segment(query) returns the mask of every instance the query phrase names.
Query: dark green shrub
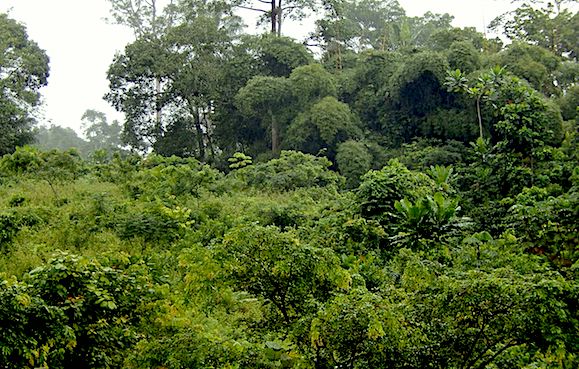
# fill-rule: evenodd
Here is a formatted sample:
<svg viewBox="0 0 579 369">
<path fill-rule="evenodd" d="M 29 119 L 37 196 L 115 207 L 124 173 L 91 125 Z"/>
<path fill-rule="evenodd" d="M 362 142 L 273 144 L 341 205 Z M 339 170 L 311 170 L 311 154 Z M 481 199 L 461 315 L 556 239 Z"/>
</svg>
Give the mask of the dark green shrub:
<svg viewBox="0 0 579 369">
<path fill-rule="evenodd" d="M 388 165 L 379 171 L 370 171 L 362 178 L 362 182 L 357 190 L 358 197 L 361 208 L 362 214 L 367 217 L 377 217 L 387 221 L 391 220 L 395 216 L 395 202 L 405 198 L 413 201 L 432 193 L 435 186 L 434 182 L 427 176 L 423 173 L 413 172 L 409 170 L 397 160 L 391 160 Z"/>
<path fill-rule="evenodd" d="M 19 194 L 14 194 L 8 201 L 8 205 L 11 207 L 18 207 L 24 204 L 26 200 L 26 199 L 23 195 Z"/>
<path fill-rule="evenodd" d="M 247 184 L 253 187 L 275 191 L 288 191 L 303 187 L 321 187 L 334 185 L 338 186 L 343 183 L 343 178 L 328 168 L 333 164 L 324 157 L 318 157 L 293 151 L 282 151 L 280 158 L 271 160 L 265 163 L 261 163 L 245 167 L 234 172 L 232 174 L 245 180 Z"/>
<path fill-rule="evenodd" d="M 35 269 L 28 274 L 25 281 L 31 286 L 30 293 L 43 300 L 45 304 L 62 310 L 66 319 L 66 325 L 73 330 L 75 339 L 67 346 L 63 345 L 58 348 L 69 348 L 50 364 L 50 368 L 120 368 L 125 358 L 127 350 L 134 346 L 140 337 L 138 326 L 141 320 L 154 312 L 139 309 L 156 298 L 155 285 L 144 262 L 137 260 L 131 260 L 125 256 L 110 258 L 103 258 L 99 261 L 65 253 L 61 253 L 43 266 Z"/>
<path fill-rule="evenodd" d="M 28 284 L 0 280 L 0 367 L 4 369 L 16 369 L 42 367 L 59 368 L 56 364 L 61 358 L 72 350 L 76 343 L 76 338 L 72 328 L 68 326 L 65 311 L 61 306 L 52 306 L 36 295 L 34 290 Z"/>
<path fill-rule="evenodd" d="M 372 156 L 368 149 L 364 143 L 350 140 L 340 144 L 337 151 L 336 160 L 340 172 L 346 179 L 346 186 L 349 188 L 356 188 L 360 183 L 361 177 L 372 168 Z"/>
<path fill-rule="evenodd" d="M 12 214 L 0 214 L 0 247 L 10 243 L 16 235 L 20 229 L 20 225 L 18 221 L 17 217 Z"/>
</svg>

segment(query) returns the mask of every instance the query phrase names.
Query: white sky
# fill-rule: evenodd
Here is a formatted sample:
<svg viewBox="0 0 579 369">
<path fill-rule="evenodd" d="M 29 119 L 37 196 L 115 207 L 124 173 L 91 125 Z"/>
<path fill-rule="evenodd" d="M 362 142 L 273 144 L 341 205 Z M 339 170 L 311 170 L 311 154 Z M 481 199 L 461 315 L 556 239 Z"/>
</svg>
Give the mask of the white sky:
<svg viewBox="0 0 579 369">
<path fill-rule="evenodd" d="M 0 0 L 0 12 L 10 11 L 10 17 L 26 25 L 29 38 L 37 42 L 47 53 L 50 59 L 50 74 L 48 86 L 42 89 L 43 103 L 40 121 L 44 124 L 55 124 L 73 128 L 79 131 L 81 117 L 86 109 L 94 109 L 105 112 L 109 118 L 122 120 L 122 115 L 118 113 L 101 98 L 108 90 L 106 72 L 116 52 L 122 51 L 125 45 L 133 40 L 132 33 L 124 27 L 108 24 L 103 19 L 108 16 L 109 9 L 107 0 Z M 496 16 L 514 7 L 509 0 L 399 0 L 409 16 L 417 16 L 429 11 L 437 13 L 449 13 L 455 17 L 454 25 L 459 27 L 472 26 L 480 30 Z M 302 39 L 313 27 L 309 25 L 286 25 L 285 34 Z M 254 28 L 254 22 L 247 20 L 248 26 Z"/>
</svg>

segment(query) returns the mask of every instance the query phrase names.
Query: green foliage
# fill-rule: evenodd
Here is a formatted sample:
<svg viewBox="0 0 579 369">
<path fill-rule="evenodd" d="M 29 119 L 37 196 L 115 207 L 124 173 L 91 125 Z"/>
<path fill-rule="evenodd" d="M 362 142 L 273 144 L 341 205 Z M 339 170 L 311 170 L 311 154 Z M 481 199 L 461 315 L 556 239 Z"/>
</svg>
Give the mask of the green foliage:
<svg viewBox="0 0 579 369">
<path fill-rule="evenodd" d="M 449 141 L 445 143 L 435 139 L 418 139 L 408 144 L 403 144 L 400 150 L 393 152 L 399 160 L 408 167 L 413 169 L 426 171 L 432 166 L 440 165 L 444 166 L 453 165 L 462 162 L 467 150 L 463 144 L 457 141 Z"/>
<path fill-rule="evenodd" d="M 446 243 L 448 237 L 456 236 L 459 230 L 467 225 L 466 219 L 461 219 L 456 215 L 460 209 L 458 205 L 458 198 L 450 199 L 446 198 L 442 193 L 436 192 L 432 197 L 428 196 L 413 203 L 405 199 L 396 202 L 395 207 L 398 212 L 398 223 L 394 228 L 398 232 L 394 238 L 394 243 L 404 245 L 412 249 L 426 249 L 433 245 L 438 245 Z"/>
<path fill-rule="evenodd" d="M 437 98 L 448 69 L 448 63 L 442 54 L 430 52 L 424 52 L 413 55 L 404 64 L 400 66 L 397 72 L 392 76 L 389 87 L 390 96 L 401 105 L 402 109 L 410 111 L 413 115 L 423 116 L 433 110 L 441 101 Z"/>
<path fill-rule="evenodd" d="M 252 164 L 252 158 L 249 156 L 242 153 L 236 152 L 232 157 L 228 159 L 230 169 L 239 169 L 247 166 Z"/>
<path fill-rule="evenodd" d="M 429 168 L 428 174 L 434 181 L 436 185 L 438 190 L 445 192 L 450 192 L 453 184 L 456 180 L 458 176 L 454 173 L 454 169 L 450 166 L 446 167 L 444 166 L 436 165 Z"/>
<path fill-rule="evenodd" d="M 98 110 L 87 109 L 82 116 L 82 124 L 83 132 L 87 138 L 87 146 L 85 150 L 89 152 L 95 152 L 101 150 L 105 150 L 110 151 L 119 150 L 121 146 L 121 126 L 116 120 L 109 124 L 106 115 Z"/>
<path fill-rule="evenodd" d="M 240 90 L 236 98 L 238 106 L 244 113 L 249 114 L 258 115 L 281 104 L 285 97 L 290 92 L 286 79 L 277 77 L 268 77 L 258 76 L 250 80 L 247 85 Z"/>
<path fill-rule="evenodd" d="M 552 7 L 522 6 L 506 24 L 517 41 L 505 47 L 470 28 L 451 28 L 448 13 L 408 17 L 397 1 L 222 1 L 180 0 L 163 7 L 158 1 L 111 0 L 113 21 L 131 26 L 137 38 L 114 59 L 108 74 L 111 89 L 105 98 L 126 115 L 123 142 L 143 155 L 111 152 L 121 127 L 94 110 L 82 117 L 94 152 L 83 160 L 75 151 L 41 151 L 29 147 L 11 148 L 0 160 L 0 368 L 89 368 L 168 369 L 195 368 L 407 369 L 416 368 L 579 368 L 578 243 L 579 144 L 576 120 L 576 22 L 579 18 L 557 0 Z M 15 140 L 12 128 L 25 127 L 45 78 L 44 57 L 26 37 L 24 28 L 5 17 L 0 19 L 0 45 L 6 49 L 0 70 L 4 99 L 0 95 L 0 119 L 8 128 L 0 131 L 0 147 Z M 280 36 L 282 20 L 303 16 L 306 9 L 323 10 L 312 38 L 322 47 L 318 65 L 304 44 Z M 261 9 L 275 34 L 260 36 L 243 35 L 237 8 Z M 30 64 L 40 73 L 30 77 Z"/>
<path fill-rule="evenodd" d="M 516 197 L 514 205 L 509 209 L 510 215 L 510 224 L 521 238 L 521 244 L 531 252 L 545 255 L 560 269 L 568 269 L 579 260 L 579 252 L 577 248 L 579 237 L 579 233 L 575 220 L 579 215 L 579 197 L 577 192 L 572 192 L 558 196 L 552 196 L 544 189 L 533 187 L 525 190 Z"/>
<path fill-rule="evenodd" d="M 477 128 L 476 121 L 473 117 L 471 110 L 462 108 L 442 109 L 438 109 L 427 116 L 421 123 L 419 128 L 421 136 L 443 140 L 448 140 L 459 141 L 465 143 L 469 142 L 475 139 L 478 133 Z"/>
<path fill-rule="evenodd" d="M 562 122 L 559 110 L 548 104 L 546 100 L 535 91 L 514 78 L 507 81 L 508 87 L 501 89 L 500 99 L 505 101 L 504 105 L 499 107 L 497 114 L 498 118 L 495 128 L 498 135 L 498 139 L 503 141 L 499 145 L 500 150 L 509 150 L 520 153 L 530 153 L 545 144 L 560 144 L 562 137 Z"/>
<path fill-rule="evenodd" d="M 134 262 L 125 257 L 102 260 L 107 264 L 62 252 L 43 266 L 35 269 L 25 275 L 23 283 L 2 281 L 0 288 L 2 311 L 0 319 L 3 323 L 3 335 L 0 341 L 0 357 L 8 368 L 31 368 L 39 365 L 56 368 L 87 365 L 92 368 L 117 368 L 124 361 L 123 352 L 136 342 L 139 335 L 137 328 L 139 322 L 152 312 L 148 313 L 137 309 L 154 300 L 154 284 L 144 263 Z"/>
<path fill-rule="evenodd" d="M 135 344 L 139 336 L 137 328 L 139 323 L 148 313 L 138 309 L 154 299 L 153 282 L 144 263 L 134 262 L 123 256 L 106 260 L 103 265 L 97 261 L 64 253 L 51 260 L 44 266 L 35 269 L 29 273 L 26 280 L 32 292 L 50 306 L 58 308 L 66 317 L 66 325 L 72 328 L 75 340 L 68 348 L 74 348 L 63 354 L 55 363 L 54 367 L 66 367 L 87 365 L 92 368 L 117 368 L 124 360 L 123 351 Z"/>
<path fill-rule="evenodd" d="M 433 43 L 432 48 L 437 51 L 442 51 L 450 49 L 452 44 L 456 43 L 467 42 L 473 45 L 478 50 L 482 49 L 484 44 L 491 41 L 484 38 L 484 35 L 477 31 L 475 27 L 467 27 L 463 28 L 454 28 L 446 30 L 442 29 L 437 30 L 431 37 L 429 41 Z"/>
<path fill-rule="evenodd" d="M 209 152 L 213 155 L 211 142 L 208 137 L 209 125 L 213 111 L 213 103 L 221 101 L 222 96 L 230 93 L 225 87 L 225 69 L 220 67 L 226 60 L 226 55 L 231 46 L 231 41 L 236 22 L 225 22 L 227 9 L 220 7 L 212 8 L 205 3 L 195 2 L 167 7 L 164 16 L 172 20 L 162 27 L 150 29 L 151 33 L 138 33 L 138 39 L 126 46 L 124 52 L 116 56 L 107 73 L 111 91 L 104 96 L 117 110 L 125 114 L 126 119 L 122 134 L 122 142 L 141 152 L 147 152 L 151 146 L 157 151 L 166 155 L 179 154 L 206 160 Z M 132 24 L 135 19 L 143 19 L 143 13 L 147 8 L 156 16 L 155 6 L 117 2 L 127 13 L 124 23 Z M 118 128 L 114 123 L 110 125 L 98 123 L 91 126 L 102 131 L 113 131 Z M 103 121 L 98 117 L 92 114 L 95 122 Z M 183 137 L 194 137 L 194 140 L 182 140 Z"/>
<path fill-rule="evenodd" d="M 259 67 L 263 70 L 264 75 L 279 77 L 288 77 L 294 69 L 311 63 L 312 59 L 310 52 L 302 45 L 287 37 L 278 37 L 266 34 L 262 36 L 257 40 L 256 49 L 258 56 Z"/>
<path fill-rule="evenodd" d="M 358 52 L 372 48 L 376 50 L 407 51 L 427 46 L 432 35 L 441 30 L 450 29 L 452 18 L 449 14 L 434 14 L 428 11 L 422 17 L 408 17 L 399 2 L 395 0 L 387 1 L 372 0 L 358 1 L 348 1 L 327 1 L 323 2 L 327 14 L 326 17 L 317 21 L 317 28 L 312 37 L 320 41 L 326 53 L 338 60 L 338 69 L 340 69 L 340 58 L 348 49 Z"/>
<path fill-rule="evenodd" d="M 512 40 L 519 40 L 538 45 L 559 55 L 568 55 L 572 58 L 577 58 L 577 35 L 576 31 L 577 15 L 565 8 L 565 3 L 574 1 L 557 0 L 553 3 L 549 2 L 540 8 L 529 3 L 524 3 L 515 10 L 500 16 L 491 22 L 491 28 L 498 30 L 502 30 L 504 34 Z"/>
<path fill-rule="evenodd" d="M 0 162 L 0 167 L 4 175 L 18 175 L 23 174 L 44 176 L 48 178 L 50 177 L 59 180 L 73 179 L 80 174 L 82 168 L 80 158 L 77 151 L 73 149 L 66 151 L 62 151 L 54 150 L 46 152 L 42 152 L 29 146 L 18 147 L 13 154 L 3 156 Z"/>
<path fill-rule="evenodd" d="M 22 148 L 18 148 L 12 155 L 4 155 L 0 162 L 0 168 L 4 176 L 21 174 L 33 171 L 41 165 L 41 160 L 39 157 L 39 151 L 30 147 L 26 146 Z"/>
<path fill-rule="evenodd" d="M 368 51 L 360 54 L 351 69 L 345 70 L 338 74 L 340 90 L 340 99 L 348 103 L 353 111 L 356 112 L 367 127 L 373 130 L 381 131 L 380 123 L 383 114 L 388 113 L 384 111 L 384 103 L 385 89 L 388 87 L 391 76 L 396 72 L 400 62 L 399 55 L 392 52 Z"/>
<path fill-rule="evenodd" d="M 286 125 L 291 116 L 288 104 L 288 100 L 291 96 L 291 91 L 289 82 L 286 78 L 257 76 L 248 81 L 247 85 L 240 89 L 235 97 L 236 104 L 243 114 L 246 116 L 259 119 L 260 123 L 264 129 L 268 129 L 271 133 L 271 147 L 274 154 L 279 150 L 280 138 L 280 128 Z"/>
<path fill-rule="evenodd" d="M 65 151 L 74 148 L 82 152 L 84 152 L 86 141 L 79 137 L 75 131 L 71 128 L 66 128 L 56 125 L 52 125 L 49 127 L 38 127 L 35 132 L 35 146 L 44 151 L 47 151 L 55 149 Z"/>
<path fill-rule="evenodd" d="M 560 88 L 555 80 L 560 78 L 555 77 L 560 66 L 561 62 L 560 58 L 542 47 L 540 47 L 517 42 L 508 46 L 508 48 L 495 56 L 495 64 L 508 65 L 508 70 L 517 76 L 526 79 L 534 89 L 548 95 L 560 95 Z"/>
<path fill-rule="evenodd" d="M 82 174 L 83 170 L 79 153 L 74 149 L 65 152 L 54 150 L 47 152 L 41 152 L 32 147 L 25 146 L 23 147 L 18 147 L 14 153 L 5 155 L 0 160 L 0 174 L 7 176 L 21 175 L 30 176 L 35 176 L 44 180 L 48 183 L 53 193 L 56 200 L 59 200 L 59 195 L 56 189 L 56 185 L 65 181 L 73 180 Z"/>
<path fill-rule="evenodd" d="M 319 64 L 311 64 L 309 65 L 299 67 L 292 71 L 289 80 L 292 86 L 294 96 L 302 106 L 306 106 L 329 96 L 337 96 L 337 90 L 334 77 Z"/>
<path fill-rule="evenodd" d="M 349 275 L 339 267 L 339 260 L 331 250 L 317 248 L 302 244 L 292 232 L 282 233 L 277 228 L 252 225 L 237 229 L 225 235 L 223 242 L 223 249 L 224 269 L 236 283 L 236 288 L 245 290 L 263 298 L 274 306 L 284 322 L 288 324 L 301 316 L 311 309 L 312 299 L 324 300 L 328 298 L 333 290 L 347 288 L 349 283 Z"/>
<path fill-rule="evenodd" d="M 338 144 L 349 139 L 354 139 L 361 136 L 361 131 L 358 126 L 356 117 L 352 113 L 347 104 L 340 102 L 333 97 L 325 97 L 315 104 L 308 110 L 297 116 L 290 126 L 287 132 L 286 144 L 292 148 L 308 153 L 315 154 L 319 152 L 323 149 L 330 151 L 330 157 L 334 153 Z"/>
<path fill-rule="evenodd" d="M 373 159 L 364 142 L 349 140 L 339 145 L 337 152 L 336 161 L 339 171 L 346 179 L 346 186 L 349 188 L 354 188 L 358 186 L 363 175 L 371 169 Z"/>
<path fill-rule="evenodd" d="M 0 14 L 0 52 L 2 56 L 0 63 L 0 106 L 0 155 L 11 153 L 19 146 L 32 143 L 33 139 L 32 128 L 34 121 L 32 117 L 33 110 L 40 102 L 39 89 L 46 85 L 49 72 L 49 60 L 45 52 L 33 41 L 28 39 L 26 29 L 23 25 L 12 19 L 6 14 Z"/>
<path fill-rule="evenodd" d="M 157 165 L 153 164 L 149 160 L 143 164 L 152 167 L 139 171 L 133 178 L 132 183 L 127 184 L 132 195 L 136 197 L 141 197 L 154 198 L 158 196 L 163 198 L 185 195 L 198 196 L 201 191 L 214 189 L 216 182 L 222 177 L 221 173 L 207 165 L 202 165 L 194 159 L 190 159 L 182 164 L 177 163 L 173 164 L 170 163 Z"/>
<path fill-rule="evenodd" d="M 20 228 L 15 216 L 11 214 L 0 214 L 0 245 L 3 249 L 6 244 L 10 243 Z"/>
<path fill-rule="evenodd" d="M 71 327 L 67 326 L 67 321 L 65 313 L 60 307 L 48 305 L 43 299 L 35 295 L 31 287 L 23 283 L 1 280 L 0 285 L 0 322 L 2 326 L 2 336 L 0 340 L 0 359 L 4 368 L 11 369 L 32 368 L 42 366 L 58 367 L 53 365 L 64 355 L 70 352 L 76 344 L 76 338 Z"/>
<path fill-rule="evenodd" d="M 421 366 L 427 363 L 452 367 L 463 365 L 470 367 L 486 366 L 515 347 L 525 347 L 538 349 L 549 342 L 554 342 L 570 333 L 564 329 L 552 329 L 553 325 L 559 325 L 568 318 L 566 310 L 570 301 L 563 298 L 569 285 L 554 274 L 537 278 L 516 275 L 507 269 L 499 269 L 492 273 L 485 273 L 475 270 L 454 276 L 446 276 L 439 278 L 425 291 L 417 296 L 420 301 L 415 305 L 417 309 L 411 314 L 412 318 L 418 320 L 419 329 L 424 336 L 423 347 L 415 352 L 415 366 Z M 543 309 L 536 308 L 543 305 Z"/>
<path fill-rule="evenodd" d="M 310 331 L 310 340 L 316 355 L 316 364 L 320 367 L 354 367 L 359 368 L 382 367 L 392 365 L 393 359 L 391 355 L 396 349 L 400 329 L 399 322 L 391 311 L 388 303 L 380 296 L 369 292 L 362 288 L 354 288 L 348 295 L 339 295 L 324 305 L 312 321 Z"/>
<path fill-rule="evenodd" d="M 564 120 L 571 120 L 576 119 L 579 114 L 577 109 L 579 106 L 579 86 L 572 86 L 561 99 L 561 113 Z"/>
<path fill-rule="evenodd" d="M 466 73 L 470 73 L 480 68 L 481 63 L 479 53 L 470 41 L 456 41 L 451 44 L 448 54 L 448 61 L 450 69 L 453 70 L 460 69 Z"/>
<path fill-rule="evenodd" d="M 434 184 L 430 178 L 424 174 L 410 171 L 402 164 L 396 160 L 389 161 L 389 164 L 379 171 L 371 171 L 362 177 L 362 182 L 357 190 L 363 216 L 376 217 L 386 222 L 395 217 L 395 202 L 405 198 L 413 201 L 430 193 L 434 187 Z"/>
<path fill-rule="evenodd" d="M 178 207 L 172 209 L 159 204 L 141 213 L 130 213 L 116 217 L 115 231 L 121 239 L 129 240 L 135 238 L 141 238 L 145 243 L 154 242 L 171 242 L 183 235 L 184 228 L 188 227 L 190 223 L 189 216 L 190 210 Z"/>
<path fill-rule="evenodd" d="M 13 367 L 166 368 L 194 367 L 327 368 L 338 366 L 353 368 L 490 367 L 576 366 L 577 293 L 576 228 L 577 173 L 573 174 L 576 154 L 575 137 L 569 133 L 563 147 L 538 149 L 532 172 L 515 153 L 481 139 L 468 151 L 450 142 L 418 140 L 404 151 L 391 151 L 424 172 L 410 170 L 395 159 L 381 170 L 367 172 L 356 191 L 336 191 L 344 180 L 331 170 L 328 159 L 295 152 L 282 152 L 281 157 L 231 170 L 226 176 L 194 159 L 149 155 L 146 159 L 114 157 L 110 162 L 90 165 L 80 161 L 83 177 L 63 177 L 58 186 L 67 199 L 55 205 L 42 178 L 36 175 L 44 154 L 24 149 L 4 160 L 14 177 L 0 184 L 2 235 L 7 235 L 0 258 L 3 276 L 16 275 L 24 281 L 0 284 L 2 310 L 0 317 L 7 333 L 0 337 L 0 359 Z M 376 143 L 347 141 L 342 146 L 351 169 L 373 164 Z M 428 164 L 434 149 L 459 155 L 455 165 Z M 524 190 L 523 173 L 545 187 Z M 51 257 L 57 247 L 69 251 Z M 458 192 L 465 210 L 458 207 Z M 240 163 L 249 157 L 237 155 Z"/>
<path fill-rule="evenodd" d="M 495 66 L 488 71 L 480 75 L 476 80 L 470 81 L 466 78 L 465 74 L 458 70 L 452 71 L 448 71 L 445 83 L 444 83 L 449 91 L 457 93 L 465 93 L 475 99 L 477 116 L 479 127 L 479 136 L 482 140 L 484 136 L 484 125 L 483 120 L 487 120 L 482 115 L 482 110 L 481 106 L 482 102 L 486 102 L 490 101 L 494 104 L 496 102 L 499 89 L 504 85 L 505 67 Z"/>
<path fill-rule="evenodd" d="M 283 151 L 278 159 L 273 159 L 265 163 L 260 163 L 240 169 L 233 174 L 242 176 L 248 185 L 254 187 L 271 191 L 284 191 L 293 190 L 299 188 L 334 186 L 339 186 L 343 180 L 339 175 L 329 170 L 331 163 L 327 159 L 292 151 Z"/>
</svg>

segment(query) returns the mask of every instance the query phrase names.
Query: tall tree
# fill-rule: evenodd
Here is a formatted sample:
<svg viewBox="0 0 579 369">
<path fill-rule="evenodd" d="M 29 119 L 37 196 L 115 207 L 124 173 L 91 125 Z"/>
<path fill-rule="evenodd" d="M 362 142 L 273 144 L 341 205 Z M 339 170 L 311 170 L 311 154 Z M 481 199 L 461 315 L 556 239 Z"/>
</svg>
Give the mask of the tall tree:
<svg viewBox="0 0 579 369">
<path fill-rule="evenodd" d="M 122 128 L 118 121 L 114 120 L 113 122 L 109 123 L 106 115 L 102 112 L 91 109 L 87 109 L 83 115 L 81 125 L 83 129 L 84 133 L 88 140 L 87 148 L 89 151 L 102 150 L 112 150 L 119 149 L 121 145 L 121 130 Z"/>
<path fill-rule="evenodd" d="M 33 134 L 31 130 L 34 120 L 33 116 L 34 108 L 40 104 L 40 88 L 46 85 L 49 72 L 49 60 L 45 52 L 33 41 L 29 39 L 25 27 L 16 21 L 9 18 L 7 14 L 0 14 L 0 155 L 14 151 L 16 146 L 24 145 L 33 141 Z"/>
<path fill-rule="evenodd" d="M 287 37 L 282 37 L 267 34 L 259 36 L 253 36 L 245 35 L 229 49 L 228 54 L 219 67 L 224 79 L 228 83 L 221 83 L 218 99 L 214 101 L 215 115 L 214 140 L 219 146 L 220 151 L 225 155 L 230 156 L 237 151 L 258 155 L 267 151 L 271 147 L 270 126 L 265 116 L 251 113 L 240 105 L 236 97 L 240 89 L 248 84 L 249 80 L 257 76 L 282 77 L 288 77 L 295 69 L 313 62 L 313 57 L 305 46 Z M 281 104 L 281 109 L 274 109 L 274 113 L 284 116 L 285 106 Z M 289 99 L 285 104 L 290 104 Z"/>
<path fill-rule="evenodd" d="M 317 1 L 299 0 L 238 0 L 236 6 L 239 8 L 250 10 L 262 13 L 261 22 L 267 21 L 270 25 L 270 32 L 275 35 L 281 36 L 282 32 L 282 24 L 287 19 L 302 19 L 305 15 L 307 10 L 315 10 L 317 5 Z"/>
<path fill-rule="evenodd" d="M 271 133 L 271 149 L 274 154 L 279 154 L 281 141 L 281 130 L 288 122 L 291 116 L 288 110 L 288 101 L 291 96 L 288 79 L 281 77 L 270 77 L 258 76 L 251 79 L 237 94 L 236 99 L 238 105 L 241 111 L 247 116 L 258 117 L 264 127 L 269 129 Z"/>
<path fill-rule="evenodd" d="M 578 0 L 566 0 L 544 1 L 518 1 L 524 3 L 515 10 L 504 14 L 491 21 L 491 29 L 502 30 L 504 34 L 512 40 L 519 40 L 543 47 L 560 56 L 566 56 L 576 60 L 579 52 L 579 35 L 578 31 L 579 19 L 579 13 L 573 12 L 568 5 L 578 3 Z"/>
<path fill-rule="evenodd" d="M 326 48 L 334 49 L 336 53 L 343 52 L 344 48 L 359 51 L 370 48 L 381 49 L 390 49 L 395 47 L 394 33 L 397 33 L 396 38 L 400 38 L 401 27 L 406 18 L 404 10 L 397 0 L 389 0 L 385 1 L 377 0 L 325 0 L 324 5 L 326 16 L 317 22 L 317 30 L 312 37 Z"/>
<path fill-rule="evenodd" d="M 52 125 L 49 127 L 40 126 L 35 131 L 35 146 L 42 150 L 47 151 L 55 149 L 65 151 L 74 148 L 76 148 L 79 152 L 84 153 L 87 142 L 76 134 L 76 133 L 72 128 L 57 126 L 59 125 Z"/>
<path fill-rule="evenodd" d="M 213 148 L 211 140 L 213 105 L 218 98 L 224 75 L 221 67 L 231 45 L 231 37 L 236 27 L 221 9 L 204 2 L 183 2 L 177 5 L 190 5 L 196 8 L 187 7 L 178 8 L 178 22 L 156 37 L 145 35 L 126 47 L 124 54 L 117 55 L 108 72 L 111 90 L 105 97 L 118 110 L 126 114 L 124 141 L 134 147 L 144 149 L 161 145 L 166 145 L 161 151 L 167 153 L 167 132 L 179 128 L 181 134 L 188 131 L 190 140 L 197 140 L 195 155 L 202 160 L 206 159 L 206 147 Z M 161 111 L 164 119 L 158 119 Z"/>
<path fill-rule="evenodd" d="M 111 9 L 111 21 L 117 24 L 121 24 L 129 27 L 137 38 L 149 34 L 156 34 L 166 27 L 172 18 L 163 16 L 163 9 L 161 8 L 160 1 L 154 0 L 106 0 L 110 3 Z M 169 0 L 169 6 L 173 5 L 174 0 Z"/>
<path fill-rule="evenodd" d="M 127 26 L 132 30 L 137 39 L 144 38 L 158 38 L 172 21 L 172 15 L 165 17 L 161 15 L 162 11 L 157 0 L 108 0 L 111 6 L 112 22 Z M 161 126 L 161 105 L 159 100 L 161 93 L 161 75 L 156 75 L 154 84 L 155 94 L 153 97 L 156 106 L 155 113 L 156 125 Z M 173 0 L 170 0 L 168 8 L 172 8 Z M 167 14 L 173 14 L 169 10 Z"/>
<path fill-rule="evenodd" d="M 395 51 L 427 46 L 430 38 L 435 32 L 452 28 L 450 24 L 453 18 L 448 14 L 436 14 L 428 12 L 421 17 L 408 17 L 398 0 L 325 0 L 324 5 L 326 16 L 317 22 L 317 29 L 312 36 L 328 52 L 334 52 L 338 58 L 345 50 L 349 49 L 357 52 L 370 49 Z"/>
</svg>

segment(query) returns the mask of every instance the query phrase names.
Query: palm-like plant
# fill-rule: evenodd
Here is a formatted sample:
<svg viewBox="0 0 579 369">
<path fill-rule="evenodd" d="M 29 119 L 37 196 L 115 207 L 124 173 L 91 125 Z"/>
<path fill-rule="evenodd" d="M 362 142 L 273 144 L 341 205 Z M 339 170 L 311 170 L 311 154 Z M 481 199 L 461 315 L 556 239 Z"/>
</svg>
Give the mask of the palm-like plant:
<svg viewBox="0 0 579 369">
<path fill-rule="evenodd" d="M 440 191 L 431 196 L 416 200 L 414 203 L 406 199 L 395 202 L 395 208 L 398 213 L 398 222 L 394 229 L 399 233 L 392 238 L 395 243 L 407 244 L 411 247 L 418 247 L 422 244 L 434 241 L 439 242 L 445 237 L 453 235 L 457 229 L 461 228 L 466 225 L 465 218 L 458 217 L 457 213 L 460 209 L 458 198 L 446 198 Z"/>
</svg>

